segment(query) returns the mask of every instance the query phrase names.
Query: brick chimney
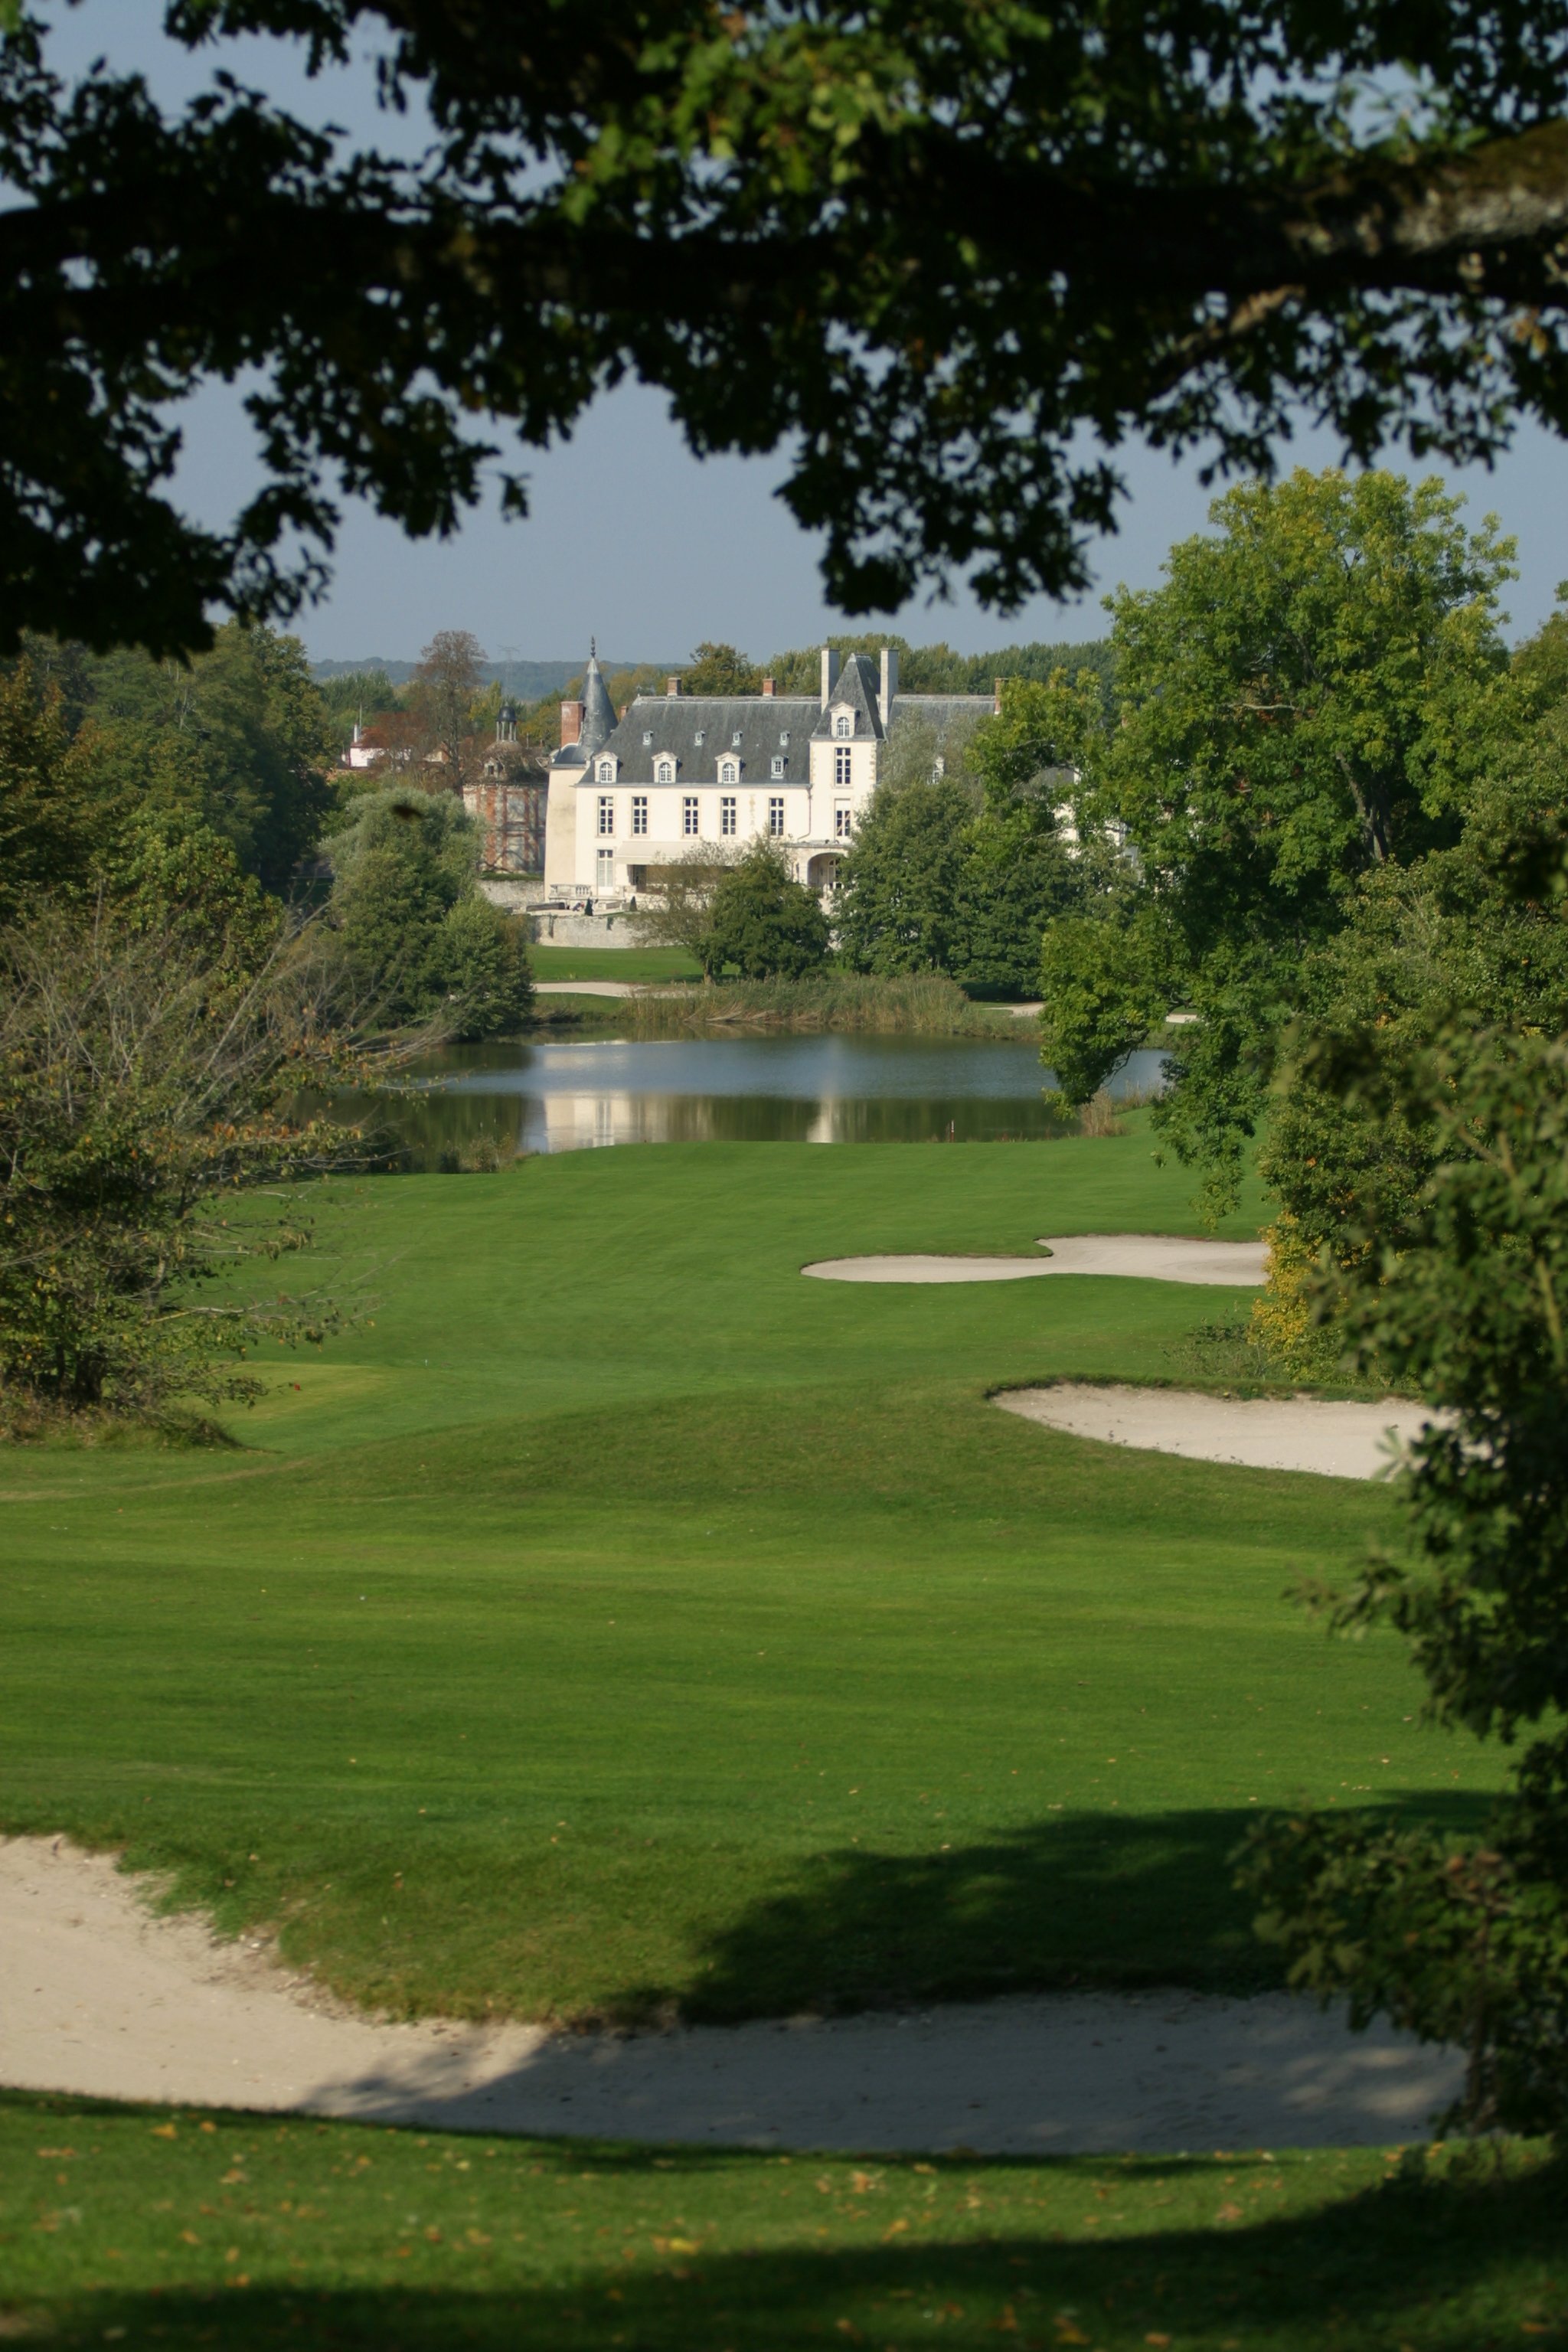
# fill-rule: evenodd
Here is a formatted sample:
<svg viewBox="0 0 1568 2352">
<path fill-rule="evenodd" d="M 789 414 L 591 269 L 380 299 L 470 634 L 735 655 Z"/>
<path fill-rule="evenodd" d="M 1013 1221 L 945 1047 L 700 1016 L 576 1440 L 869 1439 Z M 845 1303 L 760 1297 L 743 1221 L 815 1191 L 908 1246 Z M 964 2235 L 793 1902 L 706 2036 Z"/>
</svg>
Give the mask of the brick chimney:
<svg viewBox="0 0 1568 2352">
<path fill-rule="evenodd" d="M 763 678 L 762 692 L 764 698 L 773 698 L 775 693 L 775 682 L 773 677 L 769 676 Z"/>
<path fill-rule="evenodd" d="M 580 739 L 584 714 L 584 703 L 579 700 L 563 700 L 560 707 L 561 718 L 561 748 L 564 749 L 576 744 Z"/>
<path fill-rule="evenodd" d="M 673 698 L 679 696 L 681 689 L 681 682 L 679 675 L 672 675 L 668 677 L 667 684 L 667 696 Z"/>
</svg>

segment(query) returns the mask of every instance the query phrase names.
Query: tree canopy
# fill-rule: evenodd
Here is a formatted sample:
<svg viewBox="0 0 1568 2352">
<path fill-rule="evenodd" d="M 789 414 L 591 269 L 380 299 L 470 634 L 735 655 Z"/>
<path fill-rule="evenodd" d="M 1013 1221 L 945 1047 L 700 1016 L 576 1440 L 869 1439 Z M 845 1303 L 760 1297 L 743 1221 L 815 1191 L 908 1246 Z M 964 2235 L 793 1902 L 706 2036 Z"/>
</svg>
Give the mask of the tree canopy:
<svg viewBox="0 0 1568 2352">
<path fill-rule="evenodd" d="M 1173 549 L 1163 587 L 1114 598 L 1115 687 L 1109 700 L 1094 677 L 1040 700 L 1035 759 L 1057 745 L 1082 772 L 1075 806 L 1083 834 L 1100 836 L 1104 890 L 1084 915 L 1053 924 L 1045 942 L 1046 1051 L 1070 1097 L 1087 1100 L 1126 1052 L 1174 1007 L 1193 1010 L 1159 1119 L 1184 1155 L 1205 1168 L 1215 1200 L 1231 1197 L 1243 1148 L 1262 1114 L 1280 1036 L 1299 1007 L 1304 958 L 1346 923 L 1359 876 L 1405 863 L 1457 839 L 1467 798 L 1521 712 L 1500 637 L 1497 604 L 1512 551 L 1489 521 L 1469 532 L 1441 487 L 1373 470 L 1358 478 L 1298 471 L 1278 485 L 1245 484 L 1215 501 L 1215 530 Z"/>
<path fill-rule="evenodd" d="M 785 502 L 824 539 L 826 590 L 848 612 L 890 609 L 958 569 L 998 608 L 1085 583 L 1087 542 L 1116 511 L 1115 446 L 1131 432 L 1256 472 L 1297 404 L 1365 458 L 1391 435 L 1463 460 L 1495 450 L 1522 412 L 1561 427 L 1568 412 L 1568 352 L 1559 248 L 1568 219 L 1568 0 L 1440 0 L 1415 13 L 1397 0 L 1186 0 L 1173 16 L 1073 0 L 1057 7 L 845 0 L 717 11 L 708 0 L 608 0 L 594 8 L 458 0 L 166 0 L 165 26 L 214 68 L 194 98 L 161 110 L 141 75 L 103 65 L 70 82 L 50 69 L 46 10 L 8 0 L 0 22 L 0 167 L 15 196 L 0 221 L 0 633 L 32 625 L 101 645 L 129 633 L 164 651 L 204 642 L 215 607 L 251 616 L 286 613 L 323 577 L 343 494 L 363 494 L 416 532 L 447 531 L 500 463 L 506 506 L 527 508 L 522 465 L 473 424 L 487 415 L 542 446 L 627 372 L 661 389 L 695 451 L 789 449 Z M 248 34 L 375 73 L 389 107 L 424 109 L 431 135 L 410 154 L 405 111 L 380 149 L 322 131 L 223 72 L 225 39 Z M 264 459 L 262 486 L 226 529 L 191 523 L 170 493 L 179 434 L 170 404 L 206 379 L 241 380 Z"/>
</svg>

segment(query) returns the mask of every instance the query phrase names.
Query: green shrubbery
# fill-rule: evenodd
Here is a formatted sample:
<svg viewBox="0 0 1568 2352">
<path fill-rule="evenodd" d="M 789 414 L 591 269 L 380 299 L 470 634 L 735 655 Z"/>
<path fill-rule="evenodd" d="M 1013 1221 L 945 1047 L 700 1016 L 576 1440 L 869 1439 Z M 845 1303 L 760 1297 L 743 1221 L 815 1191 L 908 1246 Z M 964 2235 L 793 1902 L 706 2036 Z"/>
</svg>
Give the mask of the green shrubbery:
<svg viewBox="0 0 1568 2352">
<path fill-rule="evenodd" d="M 478 890 L 478 832 L 453 795 L 389 785 L 362 793 L 351 805 L 351 821 L 329 842 L 334 877 L 326 916 L 353 981 L 378 1019 L 390 1027 L 427 1023 L 457 1039 L 479 1038 L 515 1029 L 526 1017 L 533 996 L 525 935 L 521 922 L 491 906 Z"/>
</svg>

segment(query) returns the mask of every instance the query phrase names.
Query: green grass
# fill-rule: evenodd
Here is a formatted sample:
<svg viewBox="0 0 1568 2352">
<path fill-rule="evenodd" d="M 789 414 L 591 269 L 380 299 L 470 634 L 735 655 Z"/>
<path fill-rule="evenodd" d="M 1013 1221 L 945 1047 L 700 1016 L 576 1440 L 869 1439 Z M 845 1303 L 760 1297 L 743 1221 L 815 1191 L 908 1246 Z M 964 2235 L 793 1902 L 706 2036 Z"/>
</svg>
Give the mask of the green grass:
<svg viewBox="0 0 1568 2352">
<path fill-rule="evenodd" d="M 1039 1430 L 987 1405 L 989 1387 L 1061 1374 L 1158 1380 L 1226 1293 L 1120 1279 L 911 1290 L 803 1282 L 803 1261 L 855 1250 L 1019 1250 L 1050 1231 L 1194 1228 L 1187 1182 L 1135 1133 L 1105 1140 L 949 1148 L 704 1146 L 574 1153 L 489 1177 L 381 1180 L 321 1191 L 321 1277 L 375 1286 L 374 1318 L 311 1361 L 281 1357 L 240 1455 L 28 1447 L 0 1460 L 0 1825 L 121 1847 L 226 1924 L 279 1922 L 284 1951 L 350 1994 L 405 2011 L 637 2016 L 671 2002 L 712 2018 L 1069 1982 L 1248 1985 L 1269 1972 L 1226 1864 L 1237 1836 L 1270 1805 L 1392 1803 L 1464 1820 L 1498 1767 L 1482 1750 L 1418 1724 L 1419 1685 L 1394 1636 L 1333 1644 L 1286 1597 L 1396 1532 L 1394 1502 L 1377 1487 L 1129 1454 Z"/>
<path fill-rule="evenodd" d="M 1489 2177 L 1439 2156 L 1422 2175 L 1375 2151 L 1011 2162 L 874 2160 L 523 2141 L 127 2107 L 12 2095 L 0 2099 L 0 2336 L 59 2346 L 359 2347 L 421 2352 L 451 2347 L 637 2347 L 637 2352 L 804 2352 L 866 2345 L 883 2352 L 1085 2346 L 1105 2352 L 1496 2352 L 1496 2347 L 1568 2342 L 1563 2175 L 1531 2147 L 1511 2149 Z"/>
<path fill-rule="evenodd" d="M 630 947 L 623 949 L 589 949 L 534 943 L 529 952 L 537 985 L 546 991 L 552 982 L 609 979 L 637 982 L 700 979 L 700 968 L 688 952 L 679 949 L 654 947 Z"/>
</svg>

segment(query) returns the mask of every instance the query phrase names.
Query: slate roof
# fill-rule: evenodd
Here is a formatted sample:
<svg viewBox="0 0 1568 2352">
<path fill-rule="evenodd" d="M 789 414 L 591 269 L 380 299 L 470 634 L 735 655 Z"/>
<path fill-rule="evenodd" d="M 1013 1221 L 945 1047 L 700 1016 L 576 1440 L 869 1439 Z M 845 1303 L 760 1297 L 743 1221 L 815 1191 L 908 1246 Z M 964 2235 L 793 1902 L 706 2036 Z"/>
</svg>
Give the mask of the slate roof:
<svg viewBox="0 0 1568 2352">
<path fill-rule="evenodd" d="M 847 705 L 854 714 L 854 740 L 882 739 L 884 733 L 878 710 L 880 688 L 879 666 L 869 656 L 858 655 L 846 658 L 826 706 L 819 711 L 814 733 L 820 739 L 834 736 L 834 712 Z"/>
<path fill-rule="evenodd" d="M 935 695 L 898 693 L 893 699 L 892 722 L 895 729 L 901 719 L 917 719 L 936 729 L 940 733 L 958 719 L 970 720 L 993 715 L 994 697 L 990 694 L 953 694 Z"/>
<path fill-rule="evenodd" d="M 810 783 L 809 746 L 814 738 L 833 740 L 834 713 L 847 705 L 854 714 L 854 740 L 882 740 L 885 733 L 879 714 L 879 666 L 872 656 L 858 654 L 847 658 L 826 709 L 816 692 L 802 696 L 638 696 L 617 724 L 596 659 L 590 659 L 584 689 L 584 715 L 580 741 L 554 754 L 552 767 L 583 771 L 578 782 L 589 785 L 591 762 L 603 751 L 617 759 L 617 785 L 653 784 L 656 762 L 662 754 L 676 761 L 676 783 L 690 789 L 718 784 L 721 756 L 739 759 L 742 782 L 749 787 Z M 941 730 L 957 719 L 988 715 L 993 706 L 990 695 L 900 695 L 894 698 L 892 720 L 918 718 Z M 773 760 L 783 760 L 783 771 L 774 775 Z"/>
<path fill-rule="evenodd" d="M 616 714 L 595 652 L 591 654 L 585 675 L 583 698 L 584 708 L 580 743 L 585 756 L 591 756 L 604 745 L 616 727 Z"/>
<path fill-rule="evenodd" d="M 578 741 L 557 750 L 548 764 L 556 769 L 583 769 L 594 753 L 602 748 L 616 727 L 616 716 L 595 650 L 591 652 L 584 681 L 583 697 L 584 713 Z"/>
<path fill-rule="evenodd" d="M 719 783 L 719 759 L 731 756 L 740 761 L 742 782 L 752 788 L 771 783 L 804 785 L 809 783 L 809 744 L 820 711 L 817 695 L 805 696 L 746 697 L 651 696 L 637 698 L 600 749 L 617 756 L 619 785 L 652 783 L 658 757 L 674 756 L 677 782 L 691 788 Z M 784 762 L 783 773 L 775 778 L 772 763 L 776 757 Z"/>
</svg>

